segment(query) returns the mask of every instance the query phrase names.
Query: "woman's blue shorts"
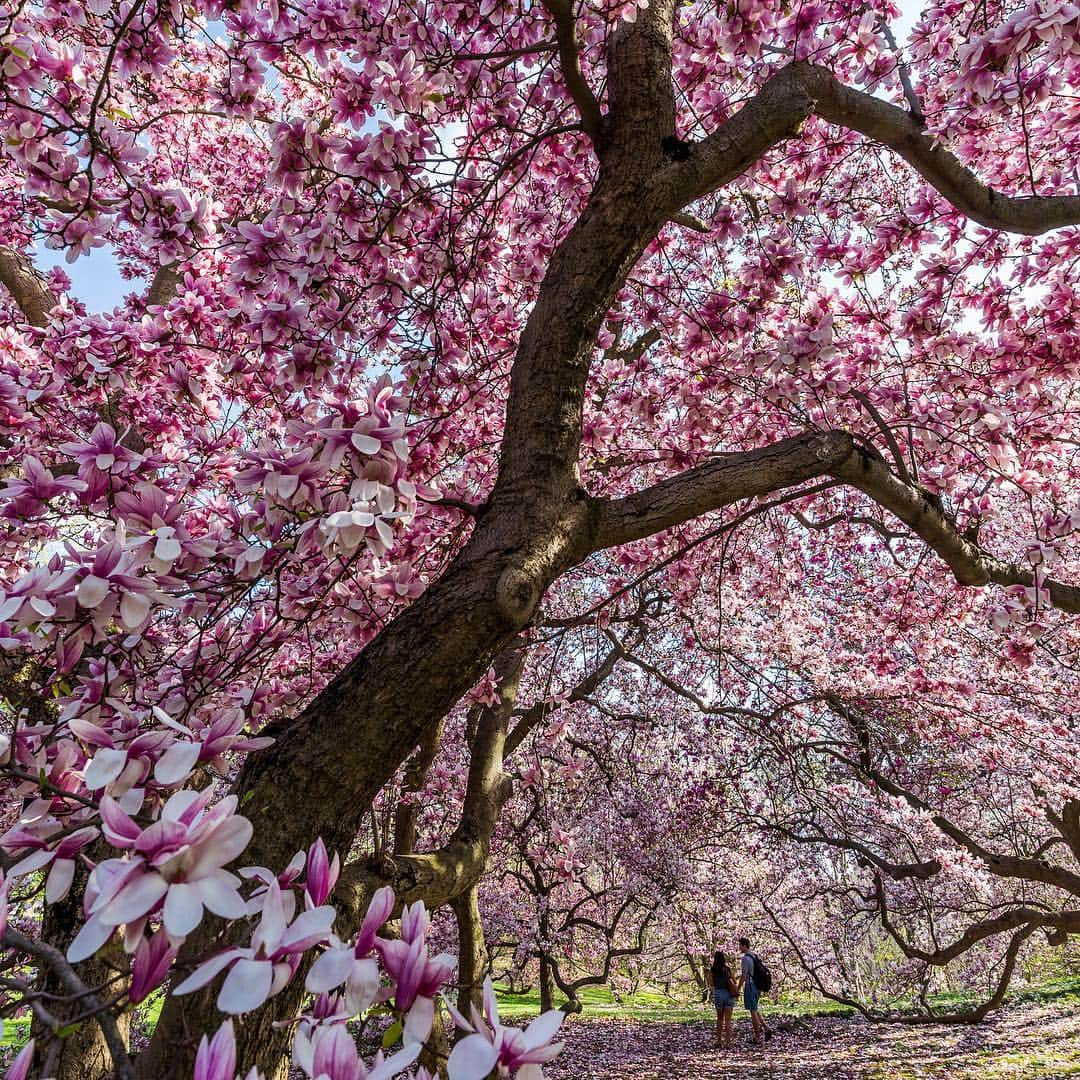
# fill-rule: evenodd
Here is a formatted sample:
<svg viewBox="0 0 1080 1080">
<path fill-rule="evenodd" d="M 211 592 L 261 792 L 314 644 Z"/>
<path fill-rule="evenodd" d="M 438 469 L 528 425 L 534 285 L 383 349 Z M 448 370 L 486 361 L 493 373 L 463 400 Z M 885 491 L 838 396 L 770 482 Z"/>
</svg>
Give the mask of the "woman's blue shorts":
<svg viewBox="0 0 1080 1080">
<path fill-rule="evenodd" d="M 735 1000 L 728 990 L 716 987 L 713 991 L 714 1004 L 717 1009 L 732 1009 L 735 1005 Z"/>
</svg>

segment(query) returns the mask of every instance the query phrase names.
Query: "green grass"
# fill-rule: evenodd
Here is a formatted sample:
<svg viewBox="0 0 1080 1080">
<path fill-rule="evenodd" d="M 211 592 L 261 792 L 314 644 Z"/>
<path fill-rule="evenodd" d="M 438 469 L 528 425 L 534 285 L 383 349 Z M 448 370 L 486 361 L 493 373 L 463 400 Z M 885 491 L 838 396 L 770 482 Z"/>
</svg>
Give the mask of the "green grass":
<svg viewBox="0 0 1080 1080">
<path fill-rule="evenodd" d="M 30 1018 L 25 1019 L 4 1019 L 2 1033 L 0 1037 L 0 1048 L 20 1048 L 29 1038 Z"/>
<path fill-rule="evenodd" d="M 643 991 L 616 1001 L 607 987 L 585 987 L 580 994 L 584 1017 L 625 1019 L 645 1022 L 698 1023 L 714 1015 L 711 1004 L 672 997 L 656 991 Z M 800 997 L 771 1002 L 763 1001 L 763 1011 L 768 1015 L 808 1016 L 827 1015 L 847 1016 L 854 1012 L 849 1008 L 832 1002 Z M 524 993 L 512 993 L 504 985 L 495 985 L 501 1019 L 520 1020 L 535 1016 L 540 1012 L 539 990 L 535 987 Z M 557 995 L 556 1006 L 562 1005 L 565 999 Z"/>
<path fill-rule="evenodd" d="M 711 1004 L 672 997 L 653 991 L 643 991 L 616 1001 L 607 987 L 586 987 L 579 994 L 584 1007 L 582 1017 L 617 1018 L 647 1022 L 695 1023 L 713 1015 Z M 763 998 L 762 1011 L 767 1015 L 806 1018 L 820 1016 L 850 1017 L 856 1015 L 856 1009 L 812 995 L 783 995 L 777 1000 Z M 1080 976 L 1056 979 L 1039 985 L 1018 988 L 1006 998 L 1008 1005 L 1041 1004 L 1075 1001 L 1080 1007 Z M 535 986 L 525 993 L 513 993 L 502 985 L 495 985 L 500 1017 L 511 1020 L 520 1020 L 538 1015 L 540 1010 L 539 991 Z M 957 992 L 932 995 L 928 1002 L 937 1010 L 948 1011 L 972 1005 L 983 999 L 974 994 Z M 897 1011 L 912 1009 L 911 1001 L 897 1001 L 888 1005 Z M 555 998 L 557 1007 L 566 1000 L 560 995 Z"/>
</svg>

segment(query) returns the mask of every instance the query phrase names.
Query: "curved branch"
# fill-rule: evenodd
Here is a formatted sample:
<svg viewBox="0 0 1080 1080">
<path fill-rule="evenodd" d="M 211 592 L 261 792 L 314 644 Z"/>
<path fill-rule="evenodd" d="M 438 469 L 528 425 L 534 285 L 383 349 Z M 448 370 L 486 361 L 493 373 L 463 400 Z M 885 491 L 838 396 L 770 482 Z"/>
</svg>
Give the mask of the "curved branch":
<svg viewBox="0 0 1080 1080">
<path fill-rule="evenodd" d="M 881 880 L 879 876 L 875 881 L 875 891 L 881 925 L 906 956 L 932 966 L 942 967 L 970 950 L 981 941 L 1009 930 L 1014 930 L 1026 927 L 1032 932 L 1041 927 L 1053 927 L 1068 933 L 1076 933 L 1080 928 L 1080 912 L 1066 911 L 1056 915 L 1025 907 L 1014 908 L 995 917 L 978 921 L 970 925 L 949 945 L 929 951 L 921 949 L 905 941 L 889 916 Z"/>
<path fill-rule="evenodd" d="M 854 440 L 846 432 L 830 431 L 804 434 L 749 451 L 720 454 L 708 462 L 625 497 L 600 503 L 594 549 L 598 550 L 642 538 L 735 502 L 787 488 L 837 470 L 854 451 Z"/>
<path fill-rule="evenodd" d="M 1006 563 L 989 555 L 976 545 L 962 536 L 941 510 L 922 489 L 904 483 L 891 472 L 883 460 L 874 457 L 861 448 L 831 468 L 832 475 L 862 491 L 902 521 L 928 544 L 948 565 L 959 584 L 972 586 L 999 585 L 1033 588 L 1037 584 L 1033 571 L 1016 563 Z M 1046 590 L 1054 607 L 1066 612 L 1080 613 L 1080 588 L 1047 579 L 1039 584 Z"/>
<path fill-rule="evenodd" d="M 781 69 L 767 80 L 753 99 L 721 127 L 694 147 L 673 188 L 684 204 L 721 186 L 741 174 L 771 147 L 797 133 L 801 124 L 812 115 L 861 134 L 894 150 L 960 212 L 989 228 L 1035 236 L 1052 229 L 1080 223 L 1080 196 L 1005 196 L 980 181 L 967 167 L 923 130 L 920 120 L 897 106 L 843 85 L 825 68 L 800 61 Z"/>
<path fill-rule="evenodd" d="M 575 35 L 574 18 L 570 0 L 542 0 L 543 5 L 554 18 L 560 63 L 565 83 L 580 115 L 582 128 L 594 142 L 598 137 L 602 121 L 602 116 L 599 104 L 583 75 Z"/>
</svg>

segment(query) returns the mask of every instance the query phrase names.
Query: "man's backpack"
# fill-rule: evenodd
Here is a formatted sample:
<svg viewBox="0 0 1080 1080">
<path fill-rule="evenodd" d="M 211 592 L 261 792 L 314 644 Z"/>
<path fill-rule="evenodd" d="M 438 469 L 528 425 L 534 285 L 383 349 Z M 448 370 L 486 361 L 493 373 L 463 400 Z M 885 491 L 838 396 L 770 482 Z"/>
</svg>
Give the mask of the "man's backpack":
<svg viewBox="0 0 1080 1080">
<path fill-rule="evenodd" d="M 773 981 L 770 972 L 758 955 L 752 953 L 753 965 L 752 981 L 759 992 L 764 993 L 771 991 Z"/>
</svg>

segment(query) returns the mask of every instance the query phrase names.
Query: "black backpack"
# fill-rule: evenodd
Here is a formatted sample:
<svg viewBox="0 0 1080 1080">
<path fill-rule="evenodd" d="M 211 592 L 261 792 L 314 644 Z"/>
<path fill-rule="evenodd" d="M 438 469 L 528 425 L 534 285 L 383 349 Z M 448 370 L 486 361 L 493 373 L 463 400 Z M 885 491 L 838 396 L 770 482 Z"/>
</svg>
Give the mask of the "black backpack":
<svg viewBox="0 0 1080 1080">
<path fill-rule="evenodd" d="M 766 993 L 771 990 L 773 982 L 772 977 L 768 969 L 760 957 L 755 954 L 751 954 L 753 959 L 753 966 L 752 981 L 759 992 Z"/>
</svg>

